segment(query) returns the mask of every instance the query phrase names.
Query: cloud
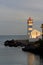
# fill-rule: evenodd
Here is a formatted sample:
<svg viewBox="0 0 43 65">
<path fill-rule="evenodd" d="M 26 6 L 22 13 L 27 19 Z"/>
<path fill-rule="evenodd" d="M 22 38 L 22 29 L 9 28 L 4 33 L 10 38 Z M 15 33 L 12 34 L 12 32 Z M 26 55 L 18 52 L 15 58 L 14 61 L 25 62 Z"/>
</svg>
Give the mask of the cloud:
<svg viewBox="0 0 43 65">
<path fill-rule="evenodd" d="M 12 26 L 13 26 L 14 23 L 16 25 L 16 23 L 17 23 L 17 26 L 20 31 L 21 34 L 24 34 L 24 32 L 22 33 L 22 31 L 21 28 L 23 27 L 23 31 L 27 32 L 24 29 L 26 28 L 26 26 L 25 27 L 23 26 L 25 24 L 25 26 L 28 18 L 28 17 L 32 17 L 34 20 L 33 21 L 35 22 L 33 24 L 36 24 L 34 25 L 34 28 L 37 28 L 37 26 L 35 26 L 36 25 L 38 24 L 38 29 L 39 29 L 39 26 L 40 24 L 43 23 L 43 14 L 42 13 L 43 13 L 43 0 L 0 0 L 0 25 L 2 24 L 4 27 L 3 27 L 2 32 L 3 30 L 6 26 L 5 25 L 7 25 L 8 27 L 9 27 L 9 30 L 10 30 L 11 27 L 10 24 L 12 24 Z M 18 33 L 19 34 L 19 31 L 17 32 L 17 31 L 15 31 L 16 34 Z M 15 30 L 15 28 L 13 29 L 13 27 L 12 27 L 12 30 L 11 31 L 13 30 Z M 1 29 L 1 26 L 0 26 L 0 29 Z M 21 22 L 23 23 L 21 24 Z M 10 25 L 8 26 L 8 24 Z M 7 28 L 5 30 L 7 30 Z M 40 22 L 40 21 L 42 21 Z M 4 24 L 4 23 L 6 23 Z M 20 23 L 18 24 L 18 23 Z M 19 28 L 20 27 L 20 29 Z M 17 28 L 16 29 L 17 30 Z M 17 23 L 18 22 L 18 23 Z M 14 26 L 15 27 L 15 26 Z M 18 26 L 19 26 L 19 27 Z M 21 26 L 21 27 L 20 26 Z M 10 32 L 10 31 L 9 31 Z M 7 32 L 6 33 L 7 33 Z"/>
<path fill-rule="evenodd" d="M 0 7 L 0 21 L 13 21 L 17 20 L 22 19 L 26 16 L 26 13 L 23 11 L 17 10 L 13 10 L 8 8 L 2 7 Z"/>
<path fill-rule="evenodd" d="M 43 16 L 42 14 L 43 12 L 43 2 L 42 4 L 43 1 L 41 0 L 42 1 L 38 0 L 21 0 L 23 1 L 19 0 L 0 0 L 1 3 L 0 6 L 1 4 L 0 9 L 1 10 L 0 13 L 3 15 L 4 14 L 6 18 L 4 19 L 8 20 L 9 19 L 10 21 L 10 18 L 13 20 L 19 18 L 20 20 L 20 16 L 22 18 L 26 17 L 25 18 L 28 16 L 33 16 L 35 19 L 35 17 L 39 17 Z M 2 15 L 2 17 L 3 17 L 3 16 Z M 15 19 L 13 19 L 13 18 L 14 18 Z"/>
</svg>

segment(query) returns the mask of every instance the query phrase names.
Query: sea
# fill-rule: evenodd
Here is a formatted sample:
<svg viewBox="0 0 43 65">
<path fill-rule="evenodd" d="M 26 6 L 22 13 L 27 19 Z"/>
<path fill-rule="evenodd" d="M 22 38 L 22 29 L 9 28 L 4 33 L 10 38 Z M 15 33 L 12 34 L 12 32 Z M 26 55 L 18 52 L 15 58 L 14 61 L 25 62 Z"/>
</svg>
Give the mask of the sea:
<svg viewBox="0 0 43 65">
<path fill-rule="evenodd" d="M 7 47 L 9 46 L 5 47 L 4 45 L 4 42 L 7 40 L 12 40 L 12 39 L 16 40 L 19 39 L 17 40 L 22 39 L 27 39 L 26 35 L 0 35 L 0 65 L 43 65 L 43 59 L 41 58 L 40 57 L 40 56 L 32 54 L 32 53 L 22 51 L 22 47 Z"/>
</svg>

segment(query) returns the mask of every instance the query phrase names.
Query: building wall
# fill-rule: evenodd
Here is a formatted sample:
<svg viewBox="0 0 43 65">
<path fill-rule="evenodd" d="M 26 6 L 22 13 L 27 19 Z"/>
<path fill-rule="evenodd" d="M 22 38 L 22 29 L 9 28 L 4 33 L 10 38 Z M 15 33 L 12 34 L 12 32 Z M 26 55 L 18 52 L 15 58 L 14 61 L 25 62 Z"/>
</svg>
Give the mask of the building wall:
<svg viewBox="0 0 43 65">
<path fill-rule="evenodd" d="M 37 30 L 33 30 L 31 33 L 31 38 L 39 38 L 41 34 L 41 32 Z"/>
</svg>

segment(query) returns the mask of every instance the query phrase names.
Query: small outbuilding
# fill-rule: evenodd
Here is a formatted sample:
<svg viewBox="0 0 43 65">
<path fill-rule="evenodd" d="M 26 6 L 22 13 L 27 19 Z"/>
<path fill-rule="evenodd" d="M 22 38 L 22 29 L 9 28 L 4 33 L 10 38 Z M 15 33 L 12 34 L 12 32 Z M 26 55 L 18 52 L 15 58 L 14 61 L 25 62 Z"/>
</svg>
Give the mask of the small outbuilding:
<svg viewBox="0 0 43 65">
<path fill-rule="evenodd" d="M 41 34 L 41 32 L 35 29 L 31 32 L 31 36 L 29 37 L 34 38 L 39 38 Z"/>
</svg>

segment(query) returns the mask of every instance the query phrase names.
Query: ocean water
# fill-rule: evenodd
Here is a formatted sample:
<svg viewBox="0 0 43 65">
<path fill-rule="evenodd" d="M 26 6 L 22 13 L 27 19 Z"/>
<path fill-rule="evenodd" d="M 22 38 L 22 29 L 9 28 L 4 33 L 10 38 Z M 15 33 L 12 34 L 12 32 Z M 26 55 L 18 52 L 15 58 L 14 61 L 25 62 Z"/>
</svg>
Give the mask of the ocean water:
<svg viewBox="0 0 43 65">
<path fill-rule="evenodd" d="M 21 35 L 22 36 L 18 35 L 17 36 L 11 35 L 12 36 L 8 35 L 9 36 L 5 35 L 6 36 L 2 35 L 0 37 L 0 65 L 43 65 L 43 59 L 40 59 L 40 56 L 35 55 L 28 52 L 29 53 L 23 52 L 21 47 L 5 47 L 4 45 L 4 41 L 14 39 L 26 39 L 26 36 L 24 35 L 25 36 Z"/>
</svg>

